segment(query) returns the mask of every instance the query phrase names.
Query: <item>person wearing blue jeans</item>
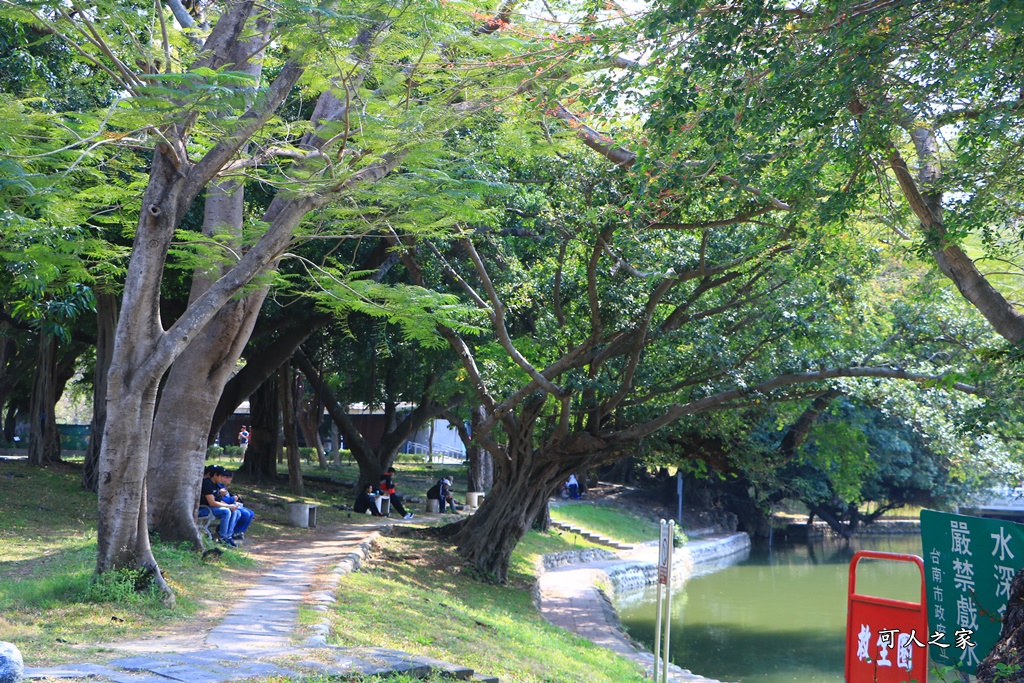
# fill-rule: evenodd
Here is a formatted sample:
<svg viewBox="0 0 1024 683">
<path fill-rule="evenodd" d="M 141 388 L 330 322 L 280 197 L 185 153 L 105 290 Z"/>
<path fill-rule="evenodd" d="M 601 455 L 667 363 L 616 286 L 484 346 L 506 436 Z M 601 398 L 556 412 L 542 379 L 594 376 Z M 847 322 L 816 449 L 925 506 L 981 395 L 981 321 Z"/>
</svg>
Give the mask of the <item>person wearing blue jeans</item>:
<svg viewBox="0 0 1024 683">
<path fill-rule="evenodd" d="M 221 484 L 224 468 L 217 466 L 207 467 L 201 486 L 200 504 L 209 507 L 211 512 L 219 521 L 218 535 L 221 542 L 233 547 L 237 545 L 233 539 L 232 534 L 240 515 L 237 504 L 223 502 L 221 499 L 226 491 Z"/>
<path fill-rule="evenodd" d="M 233 480 L 233 472 L 229 470 L 224 470 L 221 479 L 221 483 L 227 493 L 222 496 L 221 501 L 230 504 L 237 504 L 239 516 L 232 532 L 232 537 L 235 541 L 244 540 L 244 535 L 255 517 L 254 511 L 249 508 L 244 506 L 240 498 L 231 494 L 227 487 L 231 487 Z"/>
</svg>

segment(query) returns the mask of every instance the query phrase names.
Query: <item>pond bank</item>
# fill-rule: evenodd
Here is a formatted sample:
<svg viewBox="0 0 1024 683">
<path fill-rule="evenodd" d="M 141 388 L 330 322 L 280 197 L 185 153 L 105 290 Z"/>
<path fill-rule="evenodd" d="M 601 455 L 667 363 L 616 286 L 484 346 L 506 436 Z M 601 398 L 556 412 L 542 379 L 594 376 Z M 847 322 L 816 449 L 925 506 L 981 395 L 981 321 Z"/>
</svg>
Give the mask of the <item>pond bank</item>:
<svg viewBox="0 0 1024 683">
<path fill-rule="evenodd" d="M 620 626 L 618 617 L 608 595 L 617 591 L 629 591 L 657 581 L 658 547 L 650 544 L 618 555 L 605 550 L 590 550 L 577 553 L 559 553 L 557 557 L 545 557 L 545 570 L 538 581 L 538 601 L 541 613 L 551 623 L 575 633 L 640 664 L 648 673 L 653 672 L 654 655 L 632 640 Z M 723 535 L 691 541 L 675 552 L 673 567 L 673 583 L 682 583 L 694 572 L 749 549 L 751 541 L 745 533 Z M 679 683 L 718 683 L 671 664 L 669 680 Z"/>
</svg>

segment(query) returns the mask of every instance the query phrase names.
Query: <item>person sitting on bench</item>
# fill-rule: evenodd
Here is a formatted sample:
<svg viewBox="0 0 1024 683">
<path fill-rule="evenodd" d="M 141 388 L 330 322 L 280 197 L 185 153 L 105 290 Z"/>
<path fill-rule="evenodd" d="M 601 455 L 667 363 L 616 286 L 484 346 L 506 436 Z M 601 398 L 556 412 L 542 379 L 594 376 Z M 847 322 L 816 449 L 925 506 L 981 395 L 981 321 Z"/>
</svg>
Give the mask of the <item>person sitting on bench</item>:
<svg viewBox="0 0 1024 683">
<path fill-rule="evenodd" d="M 236 504 L 238 507 L 239 517 L 232 533 L 232 538 L 236 541 L 244 540 L 244 535 L 255 517 L 254 511 L 244 505 L 240 497 L 232 495 L 227 487 L 232 486 L 234 473 L 230 470 L 224 470 L 221 476 L 222 491 L 225 492 L 222 496 L 221 501 L 230 504 Z"/>
<path fill-rule="evenodd" d="M 226 503 L 219 499 L 224 495 L 221 491 L 227 491 L 221 485 L 221 476 L 224 468 L 217 466 L 206 467 L 208 477 L 205 472 L 201 487 L 200 504 L 209 507 L 211 512 L 219 521 L 218 536 L 220 541 L 232 547 L 238 546 L 232 538 L 233 531 L 239 517 L 238 505 Z"/>
<path fill-rule="evenodd" d="M 357 496 L 353 508 L 354 512 L 364 514 L 369 511 L 374 516 L 383 516 L 377 507 L 372 483 L 367 482 L 362 490 Z"/>
</svg>

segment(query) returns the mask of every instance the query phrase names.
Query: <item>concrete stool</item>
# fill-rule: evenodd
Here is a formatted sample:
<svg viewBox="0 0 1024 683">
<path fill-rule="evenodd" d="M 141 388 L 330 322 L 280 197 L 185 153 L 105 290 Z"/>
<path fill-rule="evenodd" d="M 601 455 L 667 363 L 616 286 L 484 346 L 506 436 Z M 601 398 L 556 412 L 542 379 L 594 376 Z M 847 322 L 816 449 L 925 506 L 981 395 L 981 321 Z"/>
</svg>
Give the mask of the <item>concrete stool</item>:
<svg viewBox="0 0 1024 683">
<path fill-rule="evenodd" d="M 431 513 L 439 513 L 439 501 L 436 499 L 427 499 L 426 512 Z"/>
<path fill-rule="evenodd" d="M 289 504 L 288 516 L 290 525 L 302 528 L 316 527 L 316 505 L 299 502 L 293 502 Z"/>
<path fill-rule="evenodd" d="M 485 496 L 485 492 L 466 492 L 466 505 L 471 508 L 478 508 Z"/>
</svg>

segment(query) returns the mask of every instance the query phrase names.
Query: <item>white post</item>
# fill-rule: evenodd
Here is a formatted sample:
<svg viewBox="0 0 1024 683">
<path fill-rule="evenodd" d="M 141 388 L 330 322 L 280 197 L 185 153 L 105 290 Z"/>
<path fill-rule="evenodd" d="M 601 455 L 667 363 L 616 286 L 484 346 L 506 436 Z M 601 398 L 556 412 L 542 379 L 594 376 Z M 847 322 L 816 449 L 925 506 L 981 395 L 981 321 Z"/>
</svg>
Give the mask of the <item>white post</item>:
<svg viewBox="0 0 1024 683">
<path fill-rule="evenodd" d="M 660 522 L 658 573 L 655 644 L 653 680 L 657 683 L 659 679 L 661 656 L 661 635 L 663 616 L 663 589 L 668 577 L 669 550 L 671 546 L 670 529 L 663 518 Z"/>
<path fill-rule="evenodd" d="M 670 636 L 670 631 L 672 615 L 671 609 L 672 601 L 672 567 L 674 539 L 674 530 L 675 522 L 670 520 L 668 523 L 669 535 L 666 585 L 667 593 L 665 627 L 665 639 L 663 651 L 664 659 L 662 669 L 663 683 L 667 683 L 668 668 L 669 662 Z"/>
<path fill-rule="evenodd" d="M 657 683 L 659 679 L 660 667 L 660 652 L 661 638 L 663 587 L 660 581 L 657 586 L 657 596 L 655 644 L 653 680 Z"/>
</svg>

